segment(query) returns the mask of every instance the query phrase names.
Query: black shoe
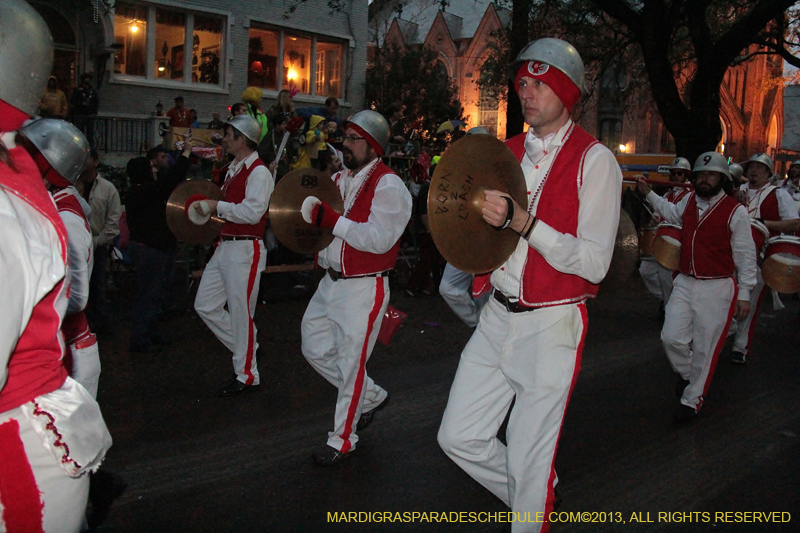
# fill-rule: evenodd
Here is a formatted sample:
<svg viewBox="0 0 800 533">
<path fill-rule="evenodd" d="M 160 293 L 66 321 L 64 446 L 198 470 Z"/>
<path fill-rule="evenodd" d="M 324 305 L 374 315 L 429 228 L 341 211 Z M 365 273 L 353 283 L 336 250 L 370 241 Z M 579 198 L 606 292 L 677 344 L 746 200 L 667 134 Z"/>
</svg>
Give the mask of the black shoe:
<svg viewBox="0 0 800 533">
<path fill-rule="evenodd" d="M 147 345 L 129 345 L 129 352 L 131 353 L 152 354 L 161 352 L 162 350 L 161 346 L 156 346 L 152 344 Z"/>
<path fill-rule="evenodd" d="M 87 520 L 90 532 L 95 531 L 108 517 L 113 502 L 121 496 L 125 491 L 127 487 L 127 483 L 119 476 L 113 473 L 108 472 L 101 468 L 96 472 L 90 474 L 89 496 L 87 510 Z"/>
<path fill-rule="evenodd" d="M 357 424 L 357 431 L 361 431 L 367 428 L 371 424 L 374 419 L 376 413 L 380 410 L 386 407 L 389 402 L 389 396 L 387 392 L 387 397 L 377 406 L 371 410 L 366 412 L 363 412 Z"/>
<path fill-rule="evenodd" d="M 328 445 L 325 445 L 312 453 L 312 459 L 317 465 L 324 466 L 332 466 L 339 463 L 353 454 L 354 450 L 345 454 L 335 449 Z"/>
<path fill-rule="evenodd" d="M 682 396 L 685 389 L 690 383 L 690 381 L 683 378 L 679 376 L 675 388 L 675 393 L 676 397 L 680 398 Z"/>
<path fill-rule="evenodd" d="M 259 389 L 259 385 L 248 385 L 234 378 L 233 381 L 221 390 L 220 393 L 223 396 L 234 396 L 245 392 L 256 391 Z"/>
<path fill-rule="evenodd" d="M 736 351 L 733 351 L 731 355 L 730 362 L 734 364 L 746 364 L 746 357 L 744 353 Z"/>
<path fill-rule="evenodd" d="M 676 408 L 673 417 L 676 422 L 683 422 L 693 420 L 697 417 L 697 411 L 692 407 L 681 404 Z"/>
</svg>

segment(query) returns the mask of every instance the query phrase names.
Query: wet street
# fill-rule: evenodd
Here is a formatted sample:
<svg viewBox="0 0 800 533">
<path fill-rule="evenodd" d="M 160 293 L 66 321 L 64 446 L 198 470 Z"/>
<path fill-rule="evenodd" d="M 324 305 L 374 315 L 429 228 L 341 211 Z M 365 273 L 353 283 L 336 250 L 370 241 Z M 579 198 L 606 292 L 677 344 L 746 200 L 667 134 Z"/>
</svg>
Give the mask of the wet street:
<svg viewBox="0 0 800 533">
<path fill-rule="evenodd" d="M 354 457 L 332 468 L 316 467 L 309 456 L 314 448 L 325 442 L 332 420 L 336 391 L 310 368 L 300 353 L 300 322 L 312 288 L 295 288 L 299 281 L 283 274 L 263 277 L 267 303 L 258 306 L 256 321 L 263 354 L 259 361 L 262 390 L 236 398 L 220 398 L 217 393 L 231 378 L 231 356 L 192 311 L 176 314 L 161 323 L 174 342 L 159 354 L 129 354 L 127 313 L 132 281 L 120 276 L 113 298 L 116 332 L 101 338 L 102 374 L 98 399 L 115 442 L 103 467 L 125 479 L 128 488 L 115 503 L 101 531 L 274 532 L 450 532 L 509 532 L 509 524 L 480 522 L 330 523 L 328 513 L 367 512 L 419 513 L 506 512 L 507 508 L 444 456 L 435 439 L 461 350 L 471 334 L 438 296 L 410 297 L 394 286 L 390 303 L 409 315 L 389 347 L 378 344 L 367 367 L 371 377 L 392 394 L 390 404 L 361 435 Z M 565 418 L 556 463 L 564 519 L 586 516 L 606 523 L 561 523 L 552 525 L 552 532 L 591 531 L 800 531 L 800 302 L 784 294 L 785 311 L 774 312 L 770 297 L 764 298 L 753 354 L 744 367 L 729 364 L 730 341 L 723 352 L 701 416 L 688 426 L 672 424 L 675 378 L 660 347 L 657 306 L 637 277 L 616 292 L 605 291 L 589 305 L 590 323 L 581 373 Z M 791 521 L 777 524 L 732 522 L 740 512 L 774 513 L 766 517 Z"/>
</svg>

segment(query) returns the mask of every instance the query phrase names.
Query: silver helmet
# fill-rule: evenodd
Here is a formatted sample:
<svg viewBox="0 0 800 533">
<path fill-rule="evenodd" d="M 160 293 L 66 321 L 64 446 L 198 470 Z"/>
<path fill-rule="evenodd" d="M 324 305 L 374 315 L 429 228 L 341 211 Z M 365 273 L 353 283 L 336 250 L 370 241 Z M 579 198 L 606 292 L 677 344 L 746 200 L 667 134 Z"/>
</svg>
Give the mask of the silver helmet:
<svg viewBox="0 0 800 533">
<path fill-rule="evenodd" d="M 0 99 L 31 116 L 38 108 L 40 98 L 51 72 L 54 57 L 52 36 L 44 20 L 30 4 L 23 0 L 1 0 L 0 5 L 0 71 L 2 75 L 0 82 Z"/>
<path fill-rule="evenodd" d="M 472 135 L 481 134 L 488 135 L 490 134 L 488 130 L 484 127 L 482 126 L 477 126 L 472 128 L 471 128 L 467 131 L 466 135 Z"/>
<path fill-rule="evenodd" d="M 731 162 L 729 165 L 729 169 L 733 180 L 737 184 L 741 182 L 744 171 L 743 167 L 739 164 L 735 162 Z"/>
<path fill-rule="evenodd" d="M 703 153 L 696 160 L 693 170 L 693 174 L 704 171 L 708 171 L 717 172 L 723 174 L 727 179 L 731 180 L 731 173 L 725 157 L 718 152 L 712 151 Z"/>
<path fill-rule="evenodd" d="M 62 120 L 52 119 L 29 120 L 18 132 L 30 141 L 59 175 L 74 185 L 82 172 L 89 156 L 90 148 L 88 141 L 80 130 L 71 124 Z"/>
<path fill-rule="evenodd" d="M 680 157 L 676 157 L 671 164 L 669 168 L 671 170 L 686 170 L 690 172 L 692 169 L 690 163 L 686 158 Z"/>
<path fill-rule="evenodd" d="M 383 115 L 373 110 L 362 110 L 351 115 L 347 120 L 344 126 L 347 127 L 348 124 L 353 124 L 357 126 L 370 136 L 381 148 L 381 153 L 378 155 L 382 155 L 391 137 L 389 124 Z"/>
<path fill-rule="evenodd" d="M 515 74 L 521 63 L 528 61 L 538 61 L 553 66 L 565 74 L 579 89 L 581 94 L 585 94 L 584 74 L 585 70 L 583 62 L 577 50 L 568 42 L 555 38 L 541 38 L 527 44 L 519 53 L 511 66 Z"/>
<path fill-rule="evenodd" d="M 800 166 L 800 160 L 796 160 L 791 163 L 790 168 L 796 166 Z"/>
<path fill-rule="evenodd" d="M 771 176 L 774 172 L 774 166 L 773 162 L 771 158 L 768 154 L 764 153 L 756 153 L 751 156 L 749 160 L 742 165 L 745 171 L 746 171 L 750 163 L 755 162 L 760 163 L 766 166 L 769 170 Z"/>
<path fill-rule="evenodd" d="M 246 114 L 242 114 L 231 118 L 227 123 L 242 134 L 247 138 L 256 144 L 259 144 L 261 138 L 262 126 L 256 119 Z"/>
</svg>

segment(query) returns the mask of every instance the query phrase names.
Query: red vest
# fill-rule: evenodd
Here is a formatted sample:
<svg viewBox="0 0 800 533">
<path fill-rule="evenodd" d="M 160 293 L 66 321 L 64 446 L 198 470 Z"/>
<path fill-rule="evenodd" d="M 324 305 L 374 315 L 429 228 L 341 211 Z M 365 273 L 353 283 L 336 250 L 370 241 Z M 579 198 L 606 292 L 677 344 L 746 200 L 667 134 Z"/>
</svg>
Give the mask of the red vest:
<svg viewBox="0 0 800 533">
<path fill-rule="evenodd" d="M 340 260 L 343 276 L 360 276 L 380 273 L 394 268 L 399 250 L 399 239 L 388 251 L 382 254 L 375 254 L 358 250 L 350 246 L 347 242 L 343 242 Z M 358 191 L 356 191 L 356 197 L 350 208 L 346 210 L 344 216 L 356 223 L 363 223 L 368 221 L 371 211 L 372 203 L 377 185 L 384 176 L 396 173 L 380 161 L 365 179 Z M 335 180 L 337 184 L 342 174 L 338 174 Z"/>
<path fill-rule="evenodd" d="M 86 226 L 87 231 L 91 232 L 89 222 L 78 198 L 75 196 L 76 192 L 67 188 L 56 191 L 53 197 L 56 204 L 56 208 L 60 212 L 64 211 L 73 213 L 82 219 Z"/>
<path fill-rule="evenodd" d="M 665 199 L 673 204 L 677 204 L 690 192 L 689 188 L 674 187 L 665 195 Z"/>
<path fill-rule="evenodd" d="M 536 212 L 536 218 L 541 220 L 559 232 L 576 236 L 580 203 L 578 193 L 583 180 L 583 166 L 586 152 L 599 142 L 575 123 L 566 134 L 564 143 L 556 155 L 541 191 Z M 596 296 L 599 286 L 576 275 L 561 272 L 552 267 L 533 247 L 529 247 L 520 282 L 520 303 L 532 307 L 542 307 L 577 302 Z M 525 134 L 520 134 L 505 142 L 521 162 L 525 153 L 524 146 Z"/>
<path fill-rule="evenodd" d="M 731 243 L 732 232 L 730 228 L 731 218 L 735 210 L 741 204 L 732 197 L 725 195 L 705 212 L 703 217 L 699 220 L 695 193 L 688 200 L 683 215 L 683 226 L 681 236 L 681 249 L 679 269 L 682 274 L 700 279 L 715 279 L 733 277 L 735 268 Z"/>
<path fill-rule="evenodd" d="M 225 202 L 236 203 L 240 203 L 244 201 L 246 194 L 246 188 L 249 176 L 254 169 L 265 166 L 263 162 L 257 158 L 251 165 L 249 169 L 244 164 L 237 174 L 230 178 L 227 178 L 221 189 L 225 197 Z M 257 238 L 263 238 L 266 226 L 267 215 L 266 211 L 257 224 L 240 224 L 229 221 L 226 221 L 221 232 L 223 236 L 247 236 Z"/>
<path fill-rule="evenodd" d="M 765 184 L 765 188 L 769 188 L 769 192 L 763 195 L 756 194 L 752 201 L 758 204 L 753 203 L 749 206 L 748 211 L 754 218 L 759 218 L 766 221 L 780 221 L 781 219 L 777 195 L 777 187 Z M 773 237 L 781 234 L 781 232 L 770 230 L 770 236 Z"/>
<path fill-rule="evenodd" d="M 26 327 L 19 339 L 8 365 L 8 379 L 0 394 L 0 412 L 5 412 L 61 387 L 68 375 L 62 364 L 63 348 L 62 338 L 58 333 L 66 306 L 63 278 L 34 307 Z M 23 148 L 17 147 L 9 151 L 14 170 L 6 164 L 0 163 L 0 183 L 6 191 L 23 199 L 47 219 L 57 232 L 61 246 L 61 260 L 67 264 L 67 239 L 66 232 L 52 199 L 42 185 L 40 173 L 32 159 Z"/>
</svg>

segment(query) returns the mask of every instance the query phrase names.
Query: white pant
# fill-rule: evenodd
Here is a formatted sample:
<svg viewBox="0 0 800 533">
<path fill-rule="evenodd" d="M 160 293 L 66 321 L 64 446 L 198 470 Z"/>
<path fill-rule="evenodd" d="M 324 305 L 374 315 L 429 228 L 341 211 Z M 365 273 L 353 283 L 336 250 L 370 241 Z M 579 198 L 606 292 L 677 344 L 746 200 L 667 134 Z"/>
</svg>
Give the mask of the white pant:
<svg viewBox="0 0 800 533">
<path fill-rule="evenodd" d="M 101 364 L 99 354 L 99 347 L 94 333 L 89 335 L 91 336 L 69 345 L 72 357 L 72 366 L 71 377 L 85 388 L 94 399 L 96 399 L 101 371 Z"/>
<path fill-rule="evenodd" d="M 733 347 L 733 351 L 741 352 L 746 355 L 750 355 L 750 347 L 755 331 L 759 309 L 764 295 L 770 292 L 769 289 L 765 289 L 765 284 L 761 272 L 760 267 L 757 271 L 757 280 L 756 285 L 752 290 L 750 296 L 750 310 L 746 318 L 742 321 L 737 321 L 737 328 Z"/>
<path fill-rule="evenodd" d="M 554 460 L 564 413 L 580 369 L 580 361 L 588 320 L 585 303 L 549 307 L 523 313 L 510 313 L 492 297 L 483 310 L 478 326 L 462 354 L 438 435 L 439 444 L 448 456 L 471 476 L 517 512 L 534 514 L 543 511 L 545 518 L 552 509 L 555 479 Z M 511 402 L 516 397 L 507 428 L 507 447 L 496 436 Z M 544 524 L 533 522 L 514 522 L 512 532 L 538 532 Z"/>
<path fill-rule="evenodd" d="M 439 289 L 440 294 L 455 314 L 468 326 L 472 328 L 477 326 L 482 308 L 491 294 L 487 293 L 476 299 L 471 296 L 474 275 L 459 270 L 447 262 L 445 267 Z"/>
<path fill-rule="evenodd" d="M 84 474 L 76 478 L 69 477 L 43 444 L 42 440 L 19 407 L 0 414 L 0 503 L 0 532 L 25 532 L 42 530 L 46 532 L 78 532 L 84 520 L 89 488 L 89 474 Z"/>
<path fill-rule="evenodd" d="M 256 306 L 261 274 L 266 264 L 266 252 L 262 240 L 241 240 L 239 241 L 222 241 L 205 269 L 199 286 L 194 306 L 198 314 L 213 333 L 233 354 L 233 366 L 238 380 L 248 385 L 258 385 L 260 381 L 257 365 L 256 354 L 258 347 L 257 332 L 253 319 Z M 226 302 L 228 309 L 224 309 Z"/>
<path fill-rule="evenodd" d="M 672 271 L 662 266 L 655 260 L 646 259 L 642 260 L 639 271 L 647 289 L 653 296 L 667 304 L 673 289 L 673 280 Z"/>
<path fill-rule="evenodd" d="M 358 439 L 355 429 L 362 412 L 372 410 L 387 397 L 388 393 L 376 384 L 367 376 L 365 366 L 374 347 L 389 300 L 389 281 L 387 277 L 368 277 L 333 281 L 328 274 L 321 281 L 304 314 L 301 325 L 303 354 L 315 370 L 338 389 L 333 431 L 329 432 L 327 444 L 344 453 L 354 449 Z"/>
<path fill-rule="evenodd" d="M 700 280 L 680 274 L 675 279 L 673 292 L 665 311 L 665 321 L 661 334 L 662 345 L 672 367 L 683 379 L 687 379 L 690 383 L 685 389 L 681 399 L 682 404 L 699 410 L 708 391 L 718 356 L 727 337 L 727 331 L 735 309 L 737 291 L 734 280 L 730 278 L 710 280 Z"/>
</svg>

